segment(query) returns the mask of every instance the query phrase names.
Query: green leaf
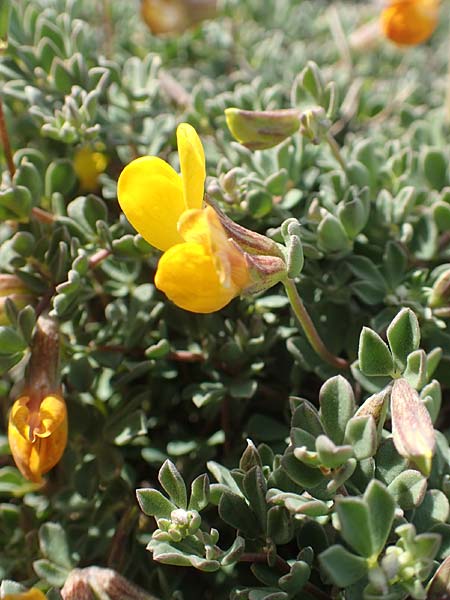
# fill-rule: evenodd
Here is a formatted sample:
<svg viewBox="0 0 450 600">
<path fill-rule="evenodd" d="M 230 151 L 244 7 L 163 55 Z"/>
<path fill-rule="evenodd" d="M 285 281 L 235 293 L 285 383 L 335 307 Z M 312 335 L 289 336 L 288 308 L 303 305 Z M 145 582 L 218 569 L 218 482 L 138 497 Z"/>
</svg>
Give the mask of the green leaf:
<svg viewBox="0 0 450 600">
<path fill-rule="evenodd" d="M 163 518 L 170 519 L 171 514 L 177 507 L 165 497 L 162 493 L 155 489 L 147 488 L 136 489 L 137 499 L 141 509 L 146 515 L 158 518 Z"/>
<path fill-rule="evenodd" d="M 338 515 L 341 528 L 341 534 L 343 538 L 358 554 L 367 558 L 371 557 L 375 552 L 375 548 L 372 542 L 372 534 L 370 524 L 370 515 L 368 505 L 362 499 L 349 497 L 341 498 L 336 499 L 336 510 Z"/>
<path fill-rule="evenodd" d="M 423 500 L 419 507 L 416 510 L 413 518 L 413 522 L 418 532 L 427 532 L 431 527 L 437 523 L 445 523 L 448 519 L 450 512 L 450 508 L 449 501 L 444 493 L 437 489 L 432 489 L 427 491 Z"/>
<path fill-rule="evenodd" d="M 321 388 L 319 396 L 321 421 L 326 433 L 335 444 L 340 444 L 344 441 L 345 429 L 348 421 L 353 415 L 356 409 L 354 395 L 352 388 L 348 381 L 339 374 L 325 382 Z"/>
<path fill-rule="evenodd" d="M 407 365 L 403 375 L 410 385 L 417 390 L 421 389 L 426 384 L 426 364 L 427 358 L 424 350 L 416 350 L 408 355 L 407 360 Z"/>
<path fill-rule="evenodd" d="M 76 177 L 72 162 L 68 159 L 56 159 L 49 164 L 45 176 L 45 193 L 47 197 L 51 197 L 52 193 L 59 192 L 65 195 L 69 193 L 75 185 Z"/>
<path fill-rule="evenodd" d="M 167 459 L 162 466 L 158 474 L 158 478 L 162 486 L 176 506 L 180 508 L 187 509 L 187 493 L 186 486 L 182 477 L 173 463 Z"/>
<path fill-rule="evenodd" d="M 210 482 L 208 477 L 205 473 L 197 477 L 191 484 L 191 494 L 188 509 L 191 510 L 196 510 L 199 512 L 207 506 L 209 502 L 210 486 Z"/>
<path fill-rule="evenodd" d="M 328 252 L 338 252 L 348 250 L 351 246 L 351 242 L 341 222 L 333 215 L 330 212 L 320 223 L 317 229 L 318 242 L 321 248 Z"/>
<path fill-rule="evenodd" d="M 292 539 L 294 532 L 294 526 L 289 511 L 283 506 L 273 506 L 268 510 L 267 517 L 267 536 L 277 545 L 287 544 Z"/>
<path fill-rule="evenodd" d="M 386 344 L 376 332 L 369 328 L 363 327 L 359 341 L 358 356 L 359 366 L 364 375 L 371 376 L 391 375 L 394 369 L 394 365 L 393 358 Z"/>
<path fill-rule="evenodd" d="M 427 489 L 427 479 L 418 471 L 409 469 L 399 474 L 389 485 L 388 489 L 389 492 L 399 506 L 404 510 L 410 510 L 418 506 L 422 503 L 424 497 Z"/>
<path fill-rule="evenodd" d="M 424 174 L 431 187 L 439 191 L 448 184 L 447 172 L 448 160 L 443 151 L 439 148 L 428 147 L 423 151 L 422 158 L 422 162 Z"/>
<path fill-rule="evenodd" d="M 333 545 L 319 555 L 319 561 L 324 570 L 336 586 L 345 588 L 355 583 L 366 576 L 368 569 L 366 560 L 351 553 L 340 545 Z"/>
<path fill-rule="evenodd" d="M 290 572 L 279 579 L 278 583 L 281 589 L 289 594 L 296 595 L 305 585 L 308 581 L 310 576 L 311 570 L 310 566 L 305 561 L 297 561 L 292 564 Z"/>
<path fill-rule="evenodd" d="M 261 467 L 255 466 L 246 473 L 243 482 L 244 491 L 251 508 L 258 519 L 261 529 L 265 532 L 267 523 L 267 506 L 266 499 L 267 485 Z"/>
<path fill-rule="evenodd" d="M 26 349 L 27 345 L 25 341 L 13 328 L 5 326 L 0 326 L 0 355 L 5 355 L 14 354 L 22 352 Z"/>
<path fill-rule="evenodd" d="M 282 457 L 281 464 L 283 469 L 292 481 L 305 488 L 313 488 L 318 485 L 323 481 L 324 477 L 319 469 L 309 467 L 296 458 L 292 452 L 288 452 Z"/>
<path fill-rule="evenodd" d="M 70 568 L 64 568 L 59 566 L 48 560 L 44 559 L 40 559 L 33 562 L 33 568 L 38 576 L 46 581 L 51 585 L 58 587 L 62 587 L 64 584 L 70 572 Z"/>
<path fill-rule="evenodd" d="M 351 446 L 347 445 L 335 445 L 326 435 L 321 435 L 316 440 L 316 448 L 321 465 L 331 469 L 337 468 L 347 462 L 347 460 L 353 457 L 353 450 Z"/>
<path fill-rule="evenodd" d="M 219 515 L 228 524 L 250 537 L 255 537 L 262 532 L 256 517 L 243 498 L 229 492 L 227 492 L 222 495 L 219 505 Z"/>
<path fill-rule="evenodd" d="M 220 563 L 216 560 L 208 560 L 196 554 L 184 550 L 181 543 L 178 547 L 169 543 L 156 540 L 152 540 L 146 548 L 152 551 L 154 560 L 161 563 L 178 566 L 192 566 L 197 569 L 206 572 L 212 572 L 217 571 L 220 567 Z"/>
<path fill-rule="evenodd" d="M 364 502 L 367 503 L 370 522 L 370 534 L 372 549 L 372 555 L 378 556 L 384 548 L 393 523 L 396 506 L 394 500 L 385 486 L 377 480 L 372 480 L 369 484 L 363 496 Z"/>
<path fill-rule="evenodd" d="M 351 446 L 355 456 L 359 461 L 375 455 L 377 448 L 377 431 L 375 419 L 370 415 L 354 416 L 348 421 L 345 432 L 345 442 Z"/>
<path fill-rule="evenodd" d="M 43 555 L 52 562 L 59 566 L 68 569 L 70 569 L 75 565 L 71 559 L 66 534 L 63 528 L 59 523 L 48 522 L 43 524 L 39 530 L 39 539 L 40 549 Z"/>
<path fill-rule="evenodd" d="M 391 351 L 397 364 L 402 370 L 406 367 L 408 355 L 418 349 L 420 342 L 420 329 L 417 317 L 410 308 L 404 308 L 398 313 L 389 326 L 387 330 L 387 336 Z"/>
</svg>

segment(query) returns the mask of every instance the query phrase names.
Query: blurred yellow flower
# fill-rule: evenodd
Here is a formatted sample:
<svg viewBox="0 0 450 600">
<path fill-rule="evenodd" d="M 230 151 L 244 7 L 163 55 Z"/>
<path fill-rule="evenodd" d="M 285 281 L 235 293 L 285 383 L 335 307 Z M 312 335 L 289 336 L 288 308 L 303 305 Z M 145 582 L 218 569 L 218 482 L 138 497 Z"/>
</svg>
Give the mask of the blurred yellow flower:
<svg viewBox="0 0 450 600">
<path fill-rule="evenodd" d="M 32 588 L 24 592 L 15 593 L 11 594 L 7 594 L 1 597 L 1 600 L 46 600 L 46 597 L 43 592 L 36 588 Z"/>
<path fill-rule="evenodd" d="M 74 159 L 74 170 L 80 182 L 80 187 L 82 191 L 89 192 L 93 192 L 97 190 L 99 186 L 99 177 L 106 169 L 108 162 L 106 155 L 101 152 L 95 151 L 88 146 L 83 146 L 75 152 Z"/>
<path fill-rule="evenodd" d="M 17 467 L 25 477 L 31 481 L 38 483 L 42 482 L 42 475 L 58 463 L 64 451 L 67 441 L 67 412 L 64 399 L 58 394 L 47 395 L 43 398 L 30 392 L 30 395 L 21 396 L 14 403 L 9 416 L 8 437 L 10 448 Z"/>
<path fill-rule="evenodd" d="M 414 45 L 419 44 L 427 40 L 433 34 L 438 22 L 440 0 L 390 0 L 387 7 L 381 12 L 381 28 L 385 36 L 392 41 L 400 45 Z"/>
<path fill-rule="evenodd" d="M 212 17 L 216 14 L 217 4 L 217 0 L 141 0 L 141 15 L 150 30 L 156 35 L 181 33 L 196 23 L 205 19 Z"/>
</svg>

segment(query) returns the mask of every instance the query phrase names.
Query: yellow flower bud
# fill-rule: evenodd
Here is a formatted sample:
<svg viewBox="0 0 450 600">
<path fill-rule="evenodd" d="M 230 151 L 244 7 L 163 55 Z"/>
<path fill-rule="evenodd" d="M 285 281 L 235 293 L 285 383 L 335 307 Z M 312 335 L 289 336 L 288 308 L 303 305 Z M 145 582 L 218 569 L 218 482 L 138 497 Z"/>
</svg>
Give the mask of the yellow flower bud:
<svg viewBox="0 0 450 600">
<path fill-rule="evenodd" d="M 24 592 L 20 592 L 6 595 L 2 596 L 2 600 L 46 600 L 46 596 L 38 588 L 32 588 Z"/>
<path fill-rule="evenodd" d="M 437 26 L 439 13 L 440 0 L 390 0 L 389 5 L 381 12 L 381 28 L 385 36 L 392 41 L 400 45 L 415 45 L 426 41 L 432 34 Z"/>
<path fill-rule="evenodd" d="M 67 443 L 67 414 L 65 402 L 61 395 L 48 395 L 42 399 L 30 396 L 22 396 L 15 401 L 10 413 L 8 428 L 8 440 L 13 457 L 18 468 L 24 476 L 31 481 L 38 483 L 42 482 L 42 475 L 47 472 L 59 462 Z"/>
<path fill-rule="evenodd" d="M 89 192 L 93 192 L 97 190 L 99 186 L 99 177 L 106 169 L 108 162 L 106 155 L 101 152 L 95 151 L 88 146 L 84 146 L 75 151 L 74 162 L 74 170 L 80 182 L 80 187 L 82 191 Z"/>
<path fill-rule="evenodd" d="M 8 439 L 12 455 L 18 468 L 24 476 L 31 481 L 41 484 L 43 475 L 58 463 L 66 447 L 68 426 L 66 405 L 61 393 L 59 381 L 59 329 L 55 320 L 42 314 L 38 319 L 31 346 L 31 354 L 26 374 L 23 394 L 14 403 L 10 412 L 8 427 Z"/>
</svg>

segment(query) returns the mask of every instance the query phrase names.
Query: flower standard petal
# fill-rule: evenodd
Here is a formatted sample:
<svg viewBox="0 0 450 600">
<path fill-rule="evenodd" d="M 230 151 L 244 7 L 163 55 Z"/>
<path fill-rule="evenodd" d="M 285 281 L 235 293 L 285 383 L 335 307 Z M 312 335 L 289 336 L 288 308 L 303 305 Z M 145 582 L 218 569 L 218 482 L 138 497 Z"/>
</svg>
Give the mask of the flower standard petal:
<svg viewBox="0 0 450 600">
<path fill-rule="evenodd" d="M 148 243 L 163 251 L 183 240 L 177 230 L 177 222 L 180 216 L 186 208 L 183 193 L 183 187 L 179 176 L 169 164 L 157 157 L 146 156 L 134 160 L 123 169 L 118 181 L 118 198 L 120 206 L 131 224 L 144 238 Z"/>
<path fill-rule="evenodd" d="M 177 129 L 177 140 L 182 182 L 186 208 L 201 208 L 203 202 L 206 173 L 204 150 L 200 139 L 194 128 L 190 125 L 186 123 L 181 123 Z"/>
</svg>

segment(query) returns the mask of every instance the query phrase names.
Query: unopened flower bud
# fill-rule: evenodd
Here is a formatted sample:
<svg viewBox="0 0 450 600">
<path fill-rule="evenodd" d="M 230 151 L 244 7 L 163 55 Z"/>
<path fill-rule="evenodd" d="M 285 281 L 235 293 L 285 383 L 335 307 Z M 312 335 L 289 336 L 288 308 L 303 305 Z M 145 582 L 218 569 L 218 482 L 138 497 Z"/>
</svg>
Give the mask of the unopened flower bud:
<svg viewBox="0 0 450 600">
<path fill-rule="evenodd" d="M 330 124 L 326 118 L 325 110 L 321 107 L 315 107 L 303 112 L 300 117 L 301 126 L 300 129 L 301 134 L 308 139 L 314 144 L 319 144 L 323 137 L 327 132 Z"/>
<path fill-rule="evenodd" d="M 225 112 L 227 124 L 233 136 L 242 144 L 251 150 L 266 149 L 275 146 L 295 133 L 300 128 L 300 115 L 298 110 L 294 109 L 285 109 L 270 111 L 253 111 L 243 110 L 236 108 L 227 108 Z"/>
<path fill-rule="evenodd" d="M 431 293 L 428 299 L 428 305 L 432 308 L 438 308 L 443 307 L 450 304 L 450 269 L 447 269 L 437 278 L 433 285 Z"/>
<path fill-rule="evenodd" d="M 14 461 L 25 478 L 37 483 L 41 483 L 43 475 L 58 463 L 64 451 L 67 441 L 67 412 L 65 402 L 61 394 L 59 379 L 59 331 L 56 321 L 47 316 L 42 316 L 38 319 L 31 347 L 31 355 L 27 370 L 25 384 L 22 395 L 14 402 L 9 416 L 8 439 Z"/>
<path fill-rule="evenodd" d="M 281 258 L 270 256 L 260 256 L 250 255 L 246 253 L 245 256 L 250 276 L 250 280 L 249 284 L 243 291 L 243 295 L 250 295 L 255 294 L 270 288 L 283 280 L 287 277 L 287 269 L 285 261 Z"/>
<path fill-rule="evenodd" d="M 243 453 L 240 460 L 239 468 L 245 472 L 247 472 L 255 466 L 262 467 L 262 463 L 261 458 L 257 449 L 253 442 L 249 439 L 247 439 L 247 447 Z"/>
</svg>

